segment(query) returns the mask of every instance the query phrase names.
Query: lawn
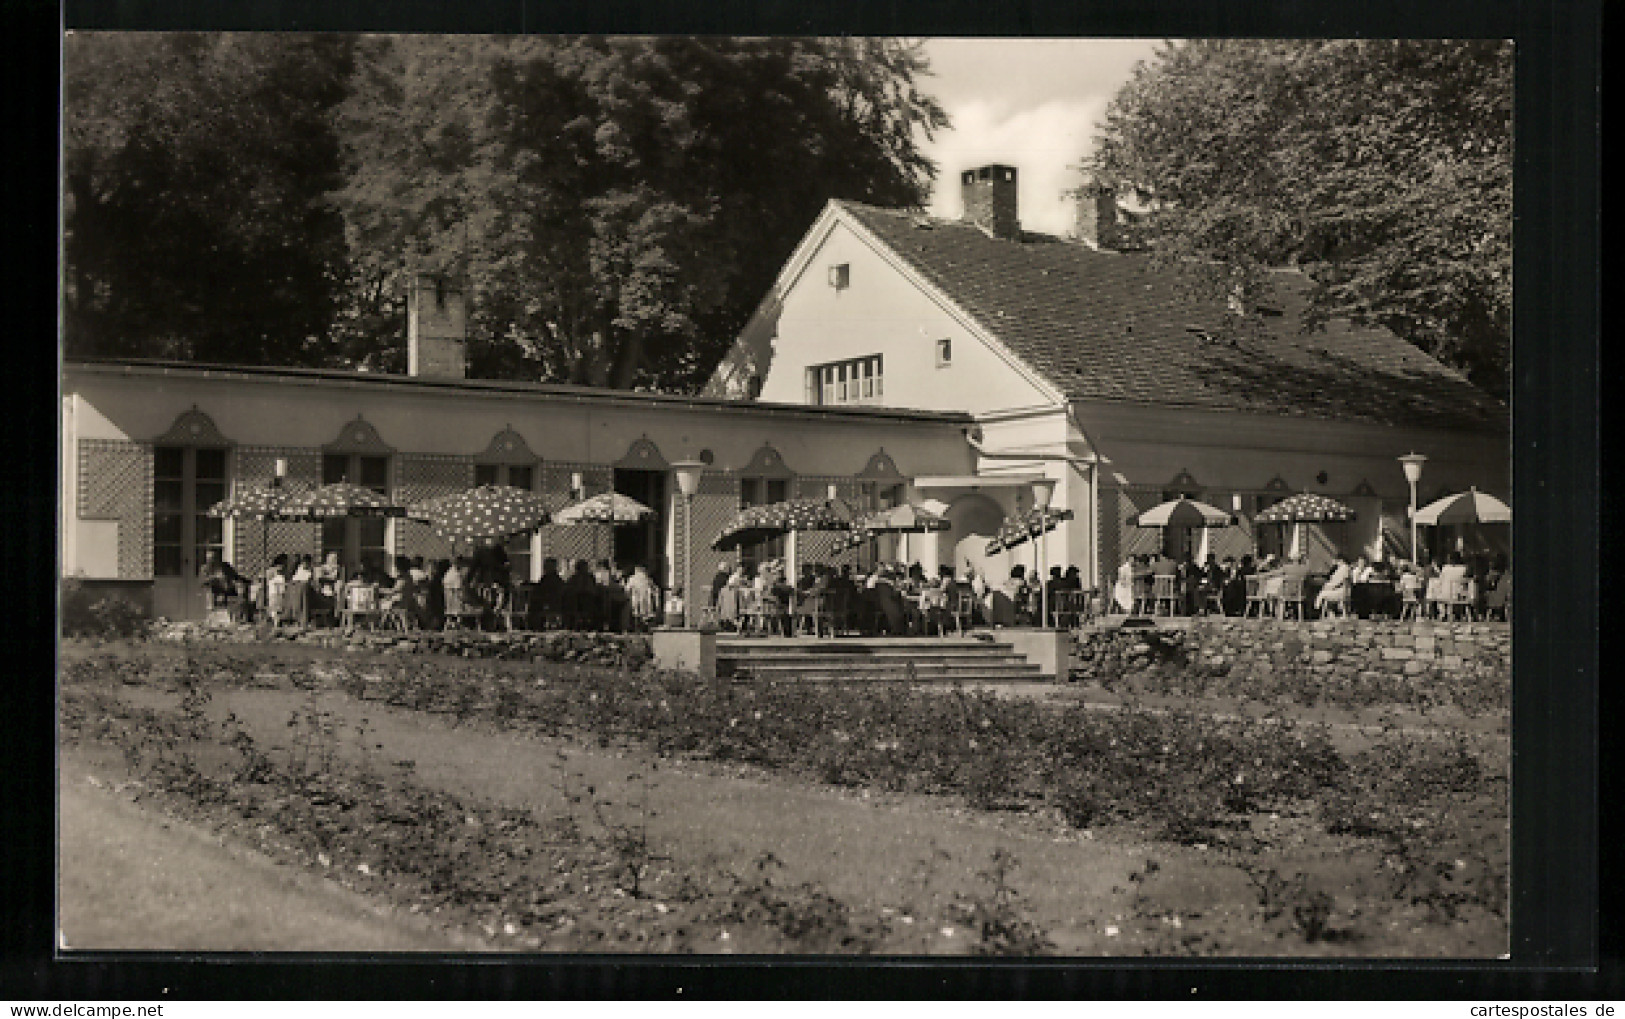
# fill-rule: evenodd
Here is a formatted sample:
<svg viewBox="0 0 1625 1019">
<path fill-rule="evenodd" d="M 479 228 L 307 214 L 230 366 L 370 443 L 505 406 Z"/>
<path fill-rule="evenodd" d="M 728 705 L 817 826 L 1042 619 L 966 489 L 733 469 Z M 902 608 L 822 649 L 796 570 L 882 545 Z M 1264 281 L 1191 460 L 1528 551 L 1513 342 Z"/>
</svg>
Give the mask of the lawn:
<svg viewBox="0 0 1625 1019">
<path fill-rule="evenodd" d="M 282 645 L 195 648 L 133 643 L 64 646 L 62 683 L 64 756 L 132 792 L 146 809 L 221 830 L 229 840 L 494 950 L 936 954 L 1494 956 L 1507 950 L 1505 738 L 1438 718 L 1421 731 L 1337 726 L 1243 703 L 1222 710 L 1002 696 L 980 691 L 778 683 L 720 684 L 646 670 L 348 653 Z"/>
</svg>

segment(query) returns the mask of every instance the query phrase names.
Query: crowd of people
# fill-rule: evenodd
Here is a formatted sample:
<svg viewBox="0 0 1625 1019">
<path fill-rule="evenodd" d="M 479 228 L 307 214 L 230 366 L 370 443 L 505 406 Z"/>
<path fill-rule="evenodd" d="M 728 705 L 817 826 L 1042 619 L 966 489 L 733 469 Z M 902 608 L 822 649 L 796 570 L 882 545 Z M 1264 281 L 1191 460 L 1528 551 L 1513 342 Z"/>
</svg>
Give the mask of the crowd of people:
<svg viewBox="0 0 1625 1019">
<path fill-rule="evenodd" d="M 626 631 L 648 629 L 673 610 L 681 617 L 680 591 L 664 597 L 644 565 L 626 572 L 606 561 L 576 561 L 568 578 L 560 573 L 558 559 L 545 559 L 540 579 L 533 584 L 514 577 L 502 546 L 482 546 L 472 555 L 426 562 L 423 556 L 396 556 L 390 572 L 368 564 L 347 572 L 332 551 L 317 565 L 311 555 L 277 555 L 258 576 L 245 577 L 212 552 L 202 572 L 202 584 L 214 609 L 225 611 L 236 621 L 307 626 L 315 622 L 339 623 L 348 619 L 392 621 L 405 628 L 440 629 L 450 627 L 493 628 L 522 625 L 530 629 L 559 628 Z"/>
<path fill-rule="evenodd" d="M 958 571 L 945 564 L 931 577 L 920 564 L 878 562 L 870 567 L 805 563 L 792 583 L 781 560 L 720 565 L 700 603 L 721 629 L 736 632 L 920 635 L 963 630 L 968 627 L 1035 625 L 1047 604 L 1051 626 L 1110 611 L 1131 614 L 1434 617 L 1465 609 L 1473 618 L 1509 617 L 1511 579 L 1505 555 L 1492 559 L 1452 553 L 1441 562 L 1336 560 L 1327 574 L 1314 574 L 1303 557 L 1209 557 L 1205 563 L 1139 554 L 1124 561 L 1109 592 L 1085 590 L 1077 567 L 1053 566 L 1042 584 L 1020 564 L 995 583 L 967 563 Z M 270 624 L 386 620 L 407 628 L 467 627 L 636 631 L 685 623 L 683 588 L 663 592 L 646 567 L 574 560 L 565 576 L 557 559 L 547 558 L 535 583 L 515 578 L 502 546 L 484 546 L 472 556 L 426 562 L 423 557 L 396 557 L 392 573 L 367 565 L 347 574 L 334 551 L 316 563 L 311 555 L 278 555 L 259 576 L 243 577 L 213 551 L 204 569 L 202 581 L 214 607 L 241 621 L 267 620 Z"/>
<path fill-rule="evenodd" d="M 1336 558 L 1327 574 L 1313 573 L 1304 556 L 1213 557 L 1200 566 L 1188 558 L 1177 562 L 1167 556 L 1135 555 L 1121 565 L 1110 597 L 1114 608 L 1123 613 L 1157 614 L 1163 607 L 1156 597 L 1158 577 L 1171 579 L 1162 588 L 1173 590 L 1172 614 L 1278 615 L 1287 614 L 1331 616 L 1439 617 L 1464 608 L 1471 617 L 1507 616 L 1512 582 L 1506 556 L 1469 558 L 1453 551 L 1443 561 L 1369 560 L 1362 555 L 1352 561 Z"/>
<path fill-rule="evenodd" d="M 1033 624 L 1040 613 L 1039 586 L 1022 565 L 1013 568 L 1008 578 L 993 585 L 967 562 L 961 572 L 946 564 L 930 576 L 920 563 L 877 563 L 868 567 L 804 563 L 792 585 L 781 560 L 769 560 L 752 569 L 747 564 L 720 564 L 707 593 L 709 608 L 720 626 L 727 631 L 794 634 L 823 632 L 902 636 L 948 633 L 972 626 Z M 1046 584 L 1052 607 L 1061 592 L 1084 590 L 1077 568 L 1054 567 Z"/>
</svg>

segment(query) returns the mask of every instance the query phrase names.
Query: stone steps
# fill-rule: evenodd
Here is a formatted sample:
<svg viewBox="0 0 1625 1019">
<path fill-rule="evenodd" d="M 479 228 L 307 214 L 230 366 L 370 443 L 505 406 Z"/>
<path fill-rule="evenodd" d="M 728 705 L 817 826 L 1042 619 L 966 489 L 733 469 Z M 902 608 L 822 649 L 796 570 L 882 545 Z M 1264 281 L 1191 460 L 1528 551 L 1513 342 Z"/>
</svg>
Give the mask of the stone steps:
<svg viewBox="0 0 1625 1019">
<path fill-rule="evenodd" d="M 1043 677 L 1039 665 L 1031 664 L 1008 643 L 970 638 L 734 638 L 719 639 L 717 647 L 718 674 L 769 679 L 817 681 L 964 682 L 1034 681 Z"/>
</svg>

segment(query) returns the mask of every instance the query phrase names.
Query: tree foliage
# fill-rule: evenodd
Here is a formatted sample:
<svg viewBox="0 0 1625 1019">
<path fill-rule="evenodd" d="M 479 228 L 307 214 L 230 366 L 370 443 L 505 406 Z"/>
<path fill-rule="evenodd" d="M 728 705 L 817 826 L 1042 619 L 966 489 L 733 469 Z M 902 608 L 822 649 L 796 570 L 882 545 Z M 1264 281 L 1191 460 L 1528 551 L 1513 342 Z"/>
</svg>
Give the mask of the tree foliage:
<svg viewBox="0 0 1625 1019">
<path fill-rule="evenodd" d="M 809 223 L 831 196 L 902 206 L 923 204 L 935 171 L 916 143 L 947 122 L 941 108 L 915 86 L 928 69 L 917 47 L 890 40 L 75 34 L 68 36 L 64 55 L 65 343 L 70 353 L 403 370 L 406 284 L 414 272 L 448 273 L 467 280 L 472 298 L 470 374 L 633 387 L 696 389 L 742 324 Z"/>
<path fill-rule="evenodd" d="M 344 269 L 342 223 L 324 196 L 341 184 L 338 146 L 329 115 L 346 92 L 353 43 L 344 37 L 283 35 L 164 35 L 74 33 L 66 38 L 64 57 L 64 341 L 69 353 L 160 356 L 254 363 L 302 363 L 324 342 Z"/>
<path fill-rule="evenodd" d="M 1151 211 L 1128 227 L 1131 237 L 1168 257 L 1212 261 L 1225 288 L 1247 294 L 1261 284 L 1263 266 L 1298 265 L 1313 280 L 1311 327 L 1333 316 L 1386 326 L 1499 396 L 1507 391 L 1511 333 L 1512 135 L 1512 46 L 1500 41 L 1273 41 L 1227 40 L 1168 44 L 1121 89 L 1110 105 L 1089 166 L 1100 181 L 1135 188 Z"/>
<path fill-rule="evenodd" d="M 466 275 L 475 299 L 470 352 L 473 373 L 626 387 L 695 388 L 710 370 L 824 202 L 835 196 L 899 205 L 922 204 L 934 170 L 916 149 L 916 130 L 928 133 L 946 124 L 941 108 L 914 88 L 926 65 L 915 49 L 892 41 L 556 38 L 369 41 L 352 97 L 342 109 L 350 181 L 339 197 L 353 253 L 352 305 L 345 310 L 348 354 L 394 364 L 404 277 L 421 270 Z"/>
</svg>

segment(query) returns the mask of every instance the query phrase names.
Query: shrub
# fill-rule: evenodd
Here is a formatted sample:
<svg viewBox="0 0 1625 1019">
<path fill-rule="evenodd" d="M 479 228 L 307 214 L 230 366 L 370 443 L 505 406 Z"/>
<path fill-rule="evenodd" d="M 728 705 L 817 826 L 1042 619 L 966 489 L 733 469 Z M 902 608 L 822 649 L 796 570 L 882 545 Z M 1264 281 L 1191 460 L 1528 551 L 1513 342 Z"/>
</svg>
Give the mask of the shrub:
<svg viewBox="0 0 1625 1019">
<path fill-rule="evenodd" d="M 149 623 L 146 614 L 139 605 L 122 596 L 109 594 L 98 597 L 77 578 L 71 577 L 62 580 L 60 609 L 61 629 L 63 636 L 107 639 L 143 636 Z"/>
</svg>

